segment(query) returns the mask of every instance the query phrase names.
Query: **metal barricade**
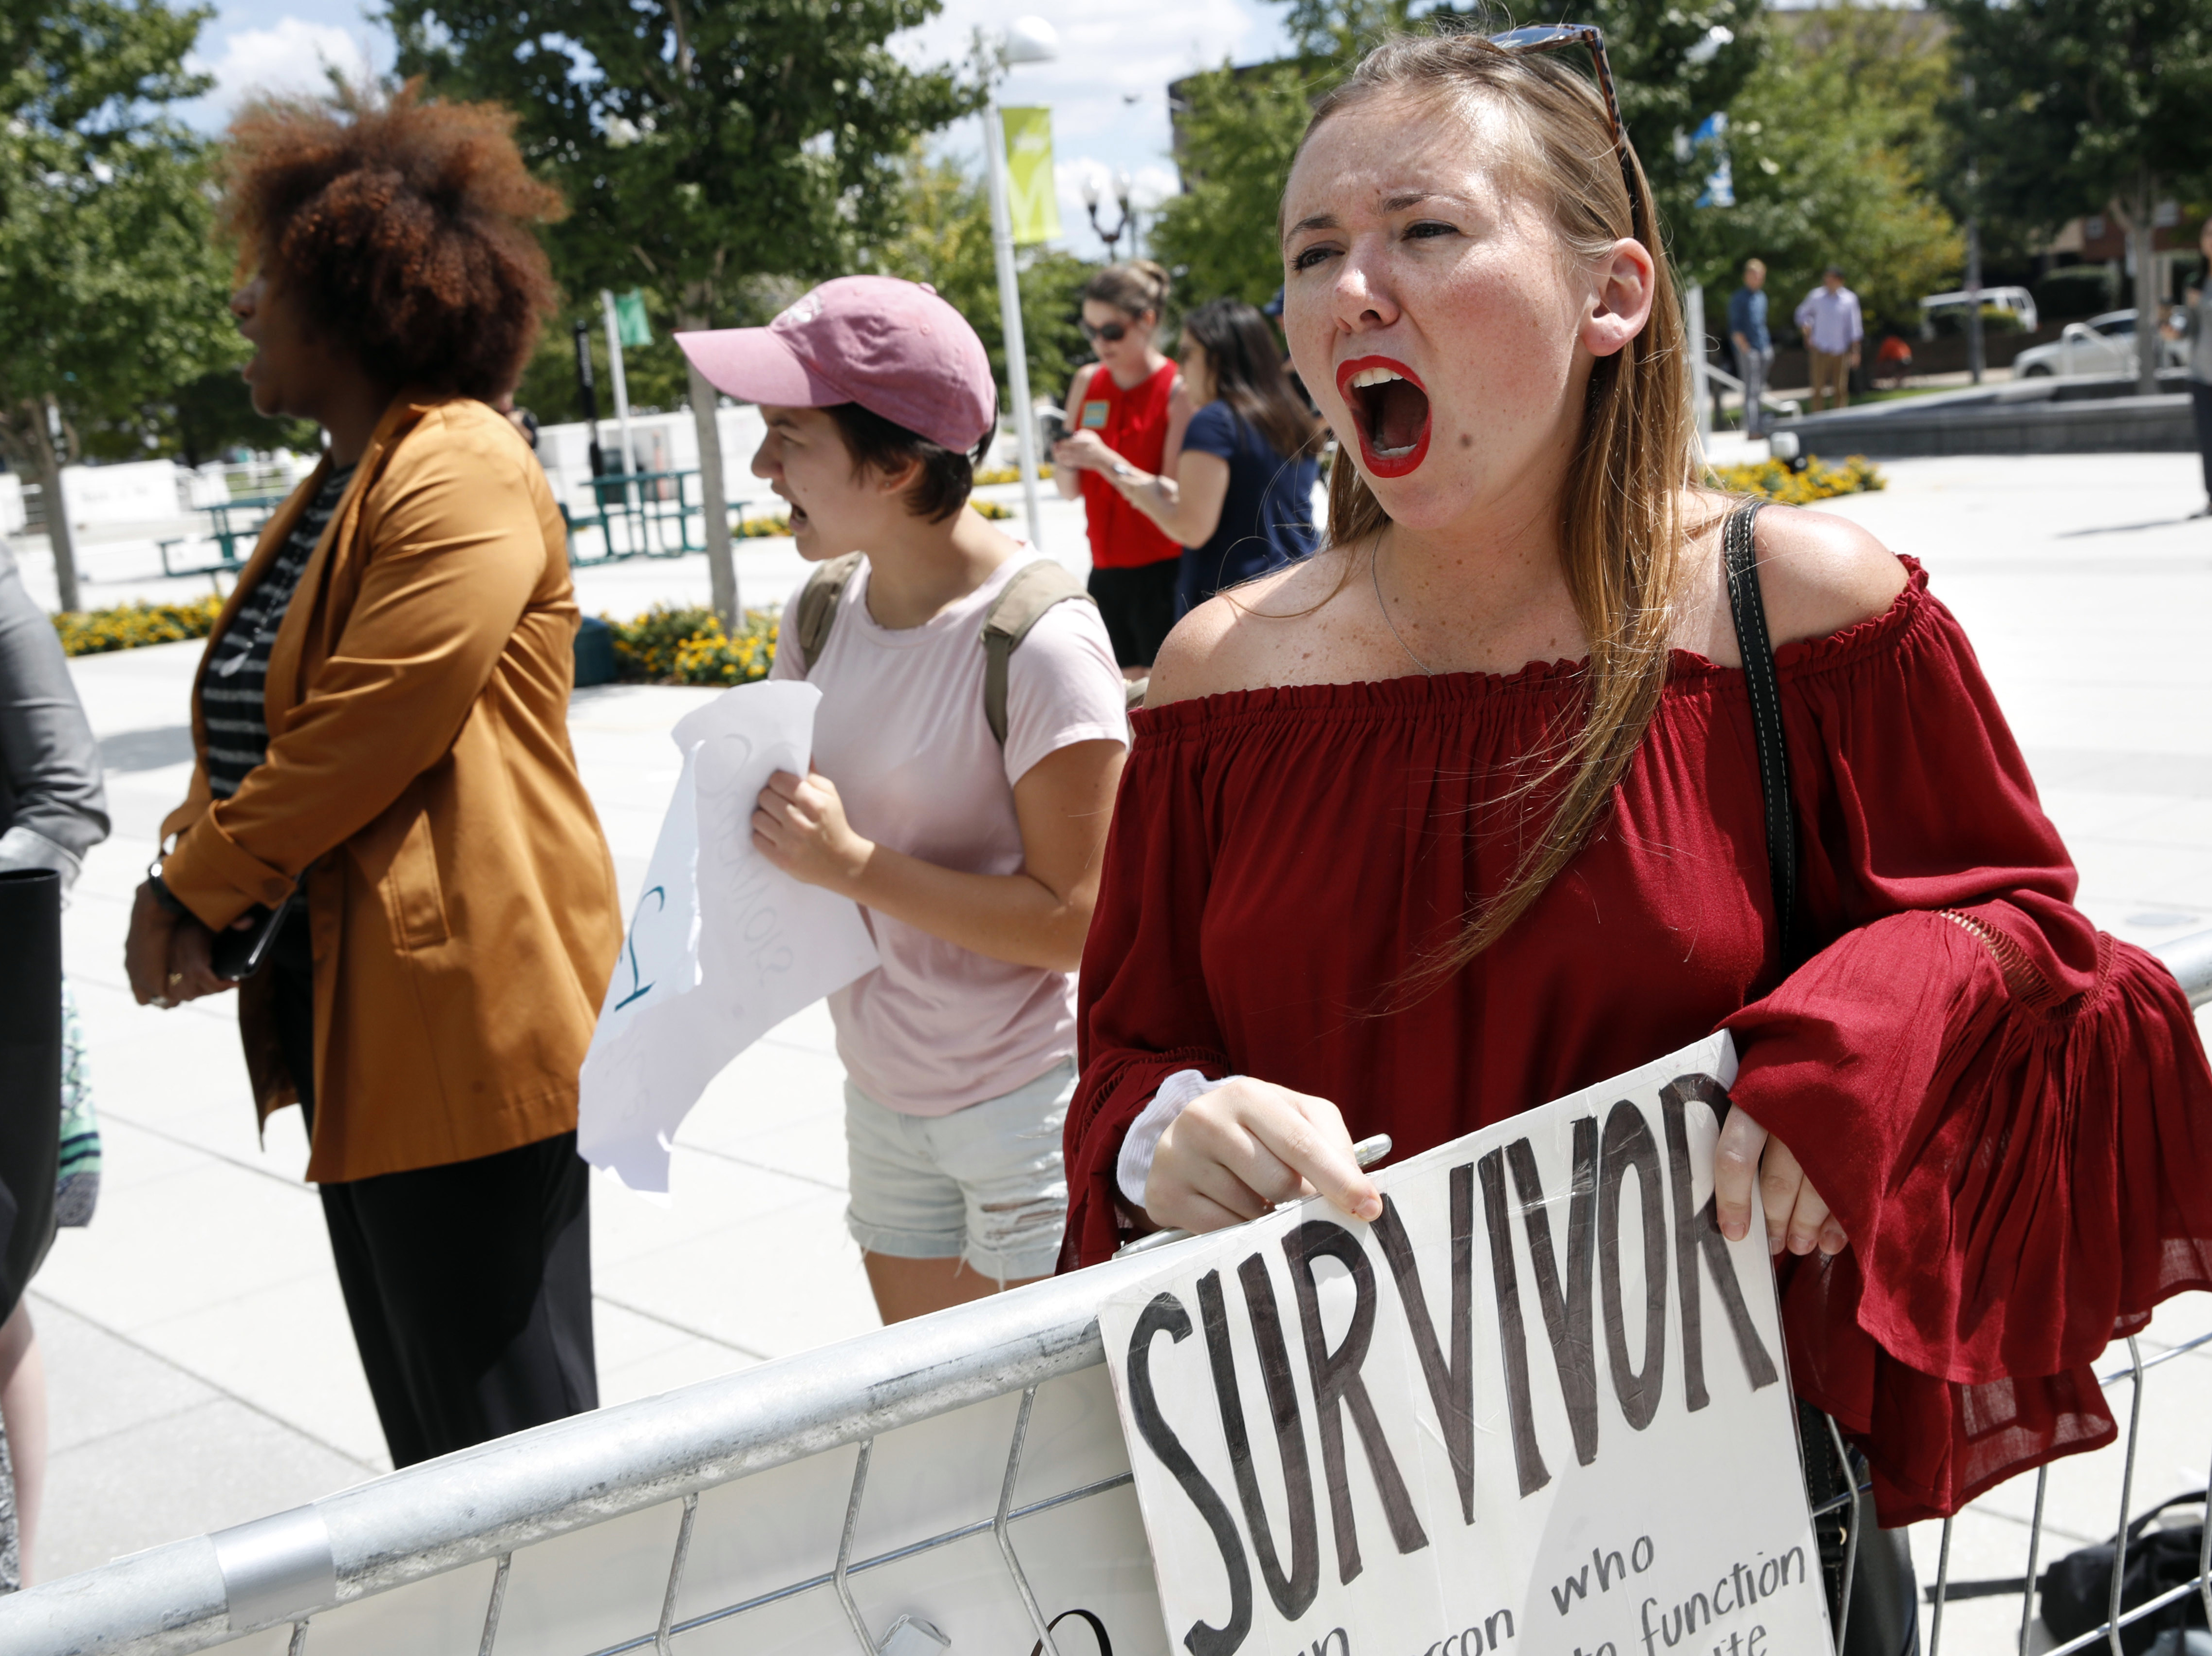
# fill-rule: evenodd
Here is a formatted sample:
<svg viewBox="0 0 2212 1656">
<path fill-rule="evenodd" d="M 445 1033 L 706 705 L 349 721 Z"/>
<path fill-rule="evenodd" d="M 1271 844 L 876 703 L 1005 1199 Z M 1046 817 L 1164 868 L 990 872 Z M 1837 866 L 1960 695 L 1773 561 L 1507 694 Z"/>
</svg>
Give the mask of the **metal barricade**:
<svg viewBox="0 0 2212 1656">
<path fill-rule="evenodd" d="M 1099 1428 L 1103 1356 L 1095 1309 L 1107 1296 L 1157 1269 L 1157 1255 L 1126 1259 L 653 1398 L 583 1415 L 388 1475 L 283 1514 L 151 1550 L 0 1600 L 0 1650 L 16 1656 L 165 1656 L 252 1640 L 253 1655 L 319 1656 L 318 1625 L 354 1605 L 489 1562 L 489 1577 L 468 1626 L 479 1656 L 520 1652 L 501 1636 L 516 1559 L 574 1533 L 663 1508 L 659 1604 L 617 1638 L 532 1644 L 575 1656 L 649 1650 L 671 1656 L 675 1638 L 705 1635 L 811 1594 L 832 1594 L 856 1650 L 874 1656 L 886 1629 L 872 1626 L 855 1595 L 854 1580 L 986 1536 L 996 1551 L 997 1591 L 1011 1590 L 1039 1653 L 1063 1652 L 1024 1557 L 1023 1529 L 1129 1488 L 1126 1457 L 1067 1485 L 1017 1500 L 1041 1391 L 1087 1385 L 1093 1426 L 1120 1443 L 1109 1404 Z M 701 1502 L 725 1485 L 853 1449 L 833 1563 L 680 1615 Z M 971 1520 L 864 1553 L 857 1544 L 880 1439 L 1010 1398 L 1012 1424 L 986 1471 L 996 1480 L 996 1506 Z M 2106 1648 L 2121 1656 L 2121 1629 L 2194 1592 L 2212 1610 L 2212 1541 L 2200 1546 L 2194 1580 L 2124 1610 L 2120 1595 L 2148 1374 L 2211 1341 L 2210 1335 L 2147 1359 L 2130 1339 L 2130 1364 L 2104 1379 L 2131 1387 L 2109 1623 L 2040 1656 Z M 2212 931 L 2160 949 L 2195 1005 L 2212 999 Z M 2038 1476 L 2017 1650 L 2032 1656 L 2036 1570 L 2045 1556 L 2046 1468 Z M 1946 1521 L 1925 1656 L 1942 1656 L 1952 1523 Z M 1139 1554 L 1144 1544 L 1132 1509 L 1121 1519 Z M 1856 1523 L 1844 1569 L 1856 1558 Z"/>
<path fill-rule="evenodd" d="M 2129 1528 L 2136 1518 L 2136 1476 L 2142 1430 L 2147 1375 L 2153 1370 L 2212 1344 L 2212 1333 L 2184 1342 L 2146 1360 L 2137 1338 L 2126 1339 L 2129 1363 L 2099 1377 L 2106 1390 L 2125 1385 L 2130 1392 L 2113 1548 L 2113 1559 L 2104 1623 L 2062 1642 L 2038 1644 L 2037 1586 L 2039 1569 L 2053 1562 L 2045 1548 L 2045 1517 L 2053 1467 L 2047 1465 L 2038 1471 L 2025 1557 L 2025 1574 L 2015 1581 L 1976 1584 L 2020 1594 L 2017 1645 L 2018 1656 L 2073 1656 L 2073 1653 L 2106 1650 L 2121 1656 L 2124 1630 L 2192 1596 L 2197 1599 L 2208 1621 L 2212 1623 L 2212 1522 L 2201 1528 L 2194 1577 L 2131 1605 L 2124 1605 L 2123 1594 L 2130 1544 Z M 1955 1520 L 1944 1520 L 1942 1527 L 1937 1582 L 1928 1595 L 1932 1611 L 1927 1656 L 1942 1656 L 1945 1611 L 1952 1598 L 1949 1568 Z M 2198 1395 L 2194 1417 L 2212 1423 L 2212 1396 Z"/>
</svg>

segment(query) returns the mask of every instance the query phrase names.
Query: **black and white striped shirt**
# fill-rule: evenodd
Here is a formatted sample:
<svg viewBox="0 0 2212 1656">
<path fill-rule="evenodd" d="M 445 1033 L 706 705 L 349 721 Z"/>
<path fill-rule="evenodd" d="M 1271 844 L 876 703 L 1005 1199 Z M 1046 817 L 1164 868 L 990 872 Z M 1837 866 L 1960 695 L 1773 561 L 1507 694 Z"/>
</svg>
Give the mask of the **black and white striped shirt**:
<svg viewBox="0 0 2212 1656">
<path fill-rule="evenodd" d="M 246 595 L 222 637 L 205 676 L 202 695 L 208 744 L 206 761 L 210 790 L 217 799 L 232 797 L 249 773 L 265 761 L 268 737 L 264 695 L 270 647 L 306 567 L 356 469 L 350 466 L 331 471 L 275 558 Z"/>
</svg>

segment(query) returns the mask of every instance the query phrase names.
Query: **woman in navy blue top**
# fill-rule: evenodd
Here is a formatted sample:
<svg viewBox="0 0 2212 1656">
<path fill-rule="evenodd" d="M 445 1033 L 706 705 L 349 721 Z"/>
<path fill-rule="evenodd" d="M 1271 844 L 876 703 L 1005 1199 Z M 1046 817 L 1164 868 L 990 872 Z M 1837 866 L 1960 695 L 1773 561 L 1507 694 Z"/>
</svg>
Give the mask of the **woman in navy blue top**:
<svg viewBox="0 0 2212 1656">
<path fill-rule="evenodd" d="M 1272 330 L 1258 310 L 1237 300 L 1216 300 L 1197 308 L 1185 319 L 1179 352 L 1185 390 L 1196 408 L 1186 430 L 1175 476 L 1152 475 L 1132 467 L 1105 476 L 1123 497 L 1184 546 L 1179 574 L 1177 614 L 1186 613 L 1218 591 L 1310 555 L 1319 542 L 1312 518 L 1312 496 L 1318 477 L 1316 425 L 1290 386 Z"/>
</svg>

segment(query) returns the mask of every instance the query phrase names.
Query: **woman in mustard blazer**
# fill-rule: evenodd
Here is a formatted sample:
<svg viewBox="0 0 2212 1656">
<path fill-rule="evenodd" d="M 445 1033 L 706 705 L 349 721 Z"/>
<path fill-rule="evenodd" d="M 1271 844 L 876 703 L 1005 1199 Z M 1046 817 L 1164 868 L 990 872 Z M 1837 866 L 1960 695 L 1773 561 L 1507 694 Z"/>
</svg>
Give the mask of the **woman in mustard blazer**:
<svg viewBox="0 0 2212 1656">
<path fill-rule="evenodd" d="M 257 353 L 244 372 L 259 410 L 318 420 L 329 436 L 324 462 L 270 520 L 214 630 L 196 682 L 192 719 L 198 759 L 187 800 L 164 824 L 165 858 L 137 895 L 125 956 L 140 1001 L 164 1006 L 232 987 L 210 969 L 213 936 L 301 896 L 277 933 L 270 964 L 240 986 L 240 1024 L 261 1115 L 301 1102 L 348 1312 L 395 1464 L 404 1465 L 595 1405 L 586 1170 L 574 1153 L 578 1073 L 621 937 L 613 867 L 566 734 L 577 618 L 560 514 L 536 458 L 490 402 L 514 385 L 553 292 L 530 221 L 558 210 L 558 197 L 529 178 L 497 111 L 421 102 L 410 92 L 383 104 L 267 103 L 248 111 L 231 130 L 228 209 L 252 272 L 232 306 Z"/>
</svg>

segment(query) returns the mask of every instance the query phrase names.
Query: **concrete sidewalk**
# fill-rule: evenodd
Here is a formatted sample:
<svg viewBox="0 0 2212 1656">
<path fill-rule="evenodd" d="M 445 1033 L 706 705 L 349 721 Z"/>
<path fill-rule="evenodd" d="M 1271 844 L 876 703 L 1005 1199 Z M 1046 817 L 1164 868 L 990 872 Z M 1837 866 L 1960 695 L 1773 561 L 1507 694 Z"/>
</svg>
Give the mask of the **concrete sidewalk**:
<svg viewBox="0 0 2212 1656">
<path fill-rule="evenodd" d="M 345 1324 L 295 1112 L 257 1143 L 231 1009 L 219 1001 L 161 1014 L 131 1004 L 119 964 L 127 902 L 186 779 L 188 682 L 200 646 L 189 644 L 79 660 L 76 676 L 106 754 L 116 836 L 94 853 L 67 919 L 68 964 L 83 1009 L 109 1171 L 95 1224 L 62 1235 L 33 1295 L 52 1377 L 55 1448 L 40 1553 L 46 1579 L 157 1543 L 270 1513 L 373 1475 L 388 1464 Z M 1936 590 L 1966 624 L 2082 875 L 2081 904 L 2102 925 L 2151 943 L 2212 925 L 2212 524 L 2185 521 L 2198 496 L 2192 456 L 2106 456 L 1893 463 L 1891 489 L 1833 507 L 1931 568 Z M 844 1234 L 840 1071 L 820 1008 L 785 1025 L 720 1078 L 680 1135 L 672 1206 L 658 1209 L 605 1181 L 594 1189 L 595 1264 L 602 1398 L 617 1402 L 866 1329 L 875 1319 L 854 1248 Z M 667 729 L 711 691 L 613 687 L 577 695 L 571 728 L 629 896 L 635 891 L 678 769 Z M 2212 1441 L 2212 1354 L 2169 1363 L 2154 1381 L 2136 1505 L 2203 1483 Z M 1959 1528 L 1954 1576 L 2018 1574 L 2033 1480 L 2006 1489 Z M 590 570 L 579 580 L 586 610 L 632 614 L 656 599 L 703 600 L 702 559 Z M 2118 1499 L 2117 1461 L 2069 1462 L 2052 1478 L 2057 1550 L 2110 1532 Z M 1954 1653 L 2013 1648 L 2010 1600 L 1954 1605 L 1945 1648 Z M 804 571 L 787 542 L 747 545 L 747 601 L 787 593 Z M 2144 1343 L 2146 1353 L 2212 1327 L 2212 1306 L 2200 1295 L 2172 1304 Z M 1080 507 L 1054 504 L 1052 551 L 1080 567 Z M 1915 1538 L 1932 1583 L 1934 1526 Z"/>
</svg>

